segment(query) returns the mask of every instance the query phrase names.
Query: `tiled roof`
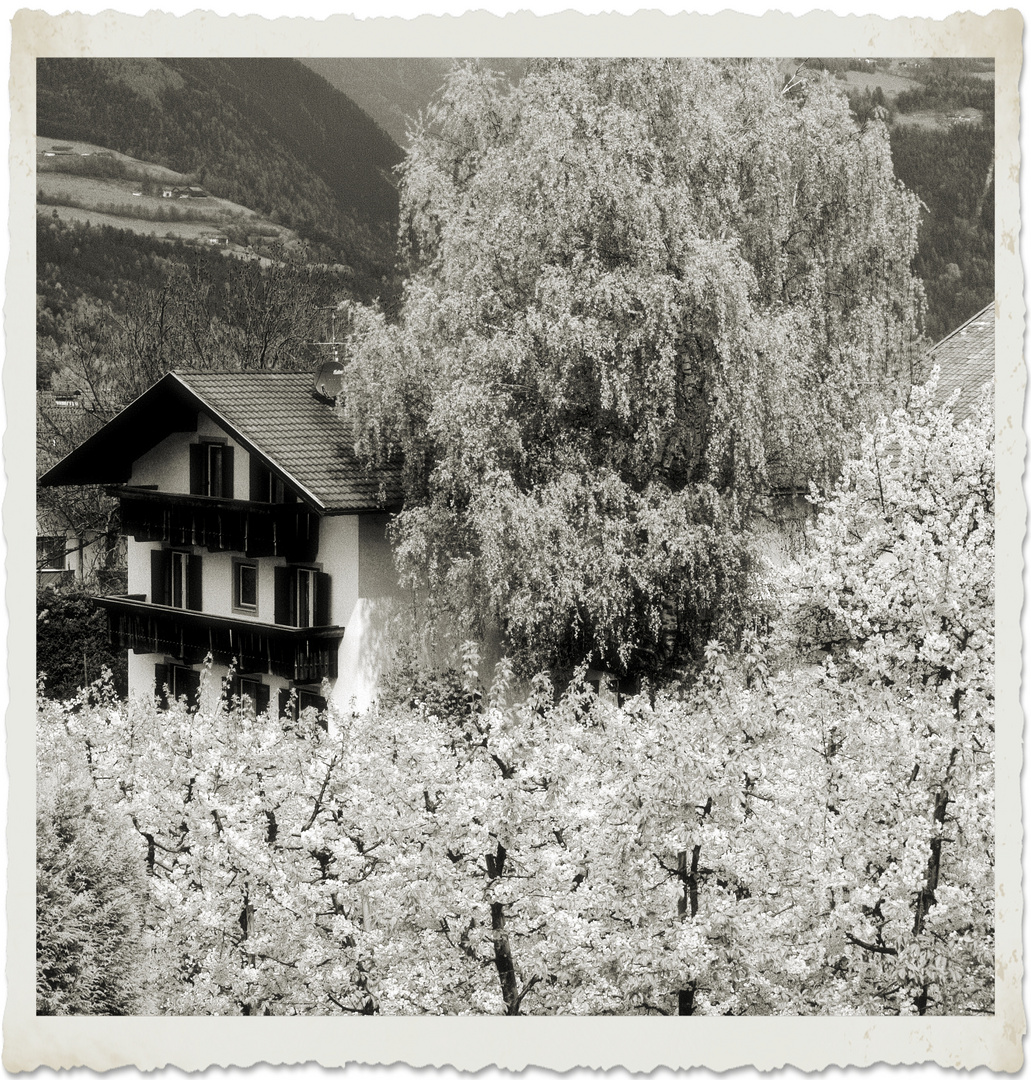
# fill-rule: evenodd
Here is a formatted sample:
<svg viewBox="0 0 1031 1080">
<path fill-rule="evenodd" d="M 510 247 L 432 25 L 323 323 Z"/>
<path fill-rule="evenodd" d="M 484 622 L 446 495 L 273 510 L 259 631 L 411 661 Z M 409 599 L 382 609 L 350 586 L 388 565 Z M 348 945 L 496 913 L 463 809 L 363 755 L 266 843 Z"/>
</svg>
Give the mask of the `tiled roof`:
<svg viewBox="0 0 1031 1080">
<path fill-rule="evenodd" d="M 307 493 L 319 506 L 329 512 L 351 512 L 395 505 L 401 501 L 400 468 L 369 468 L 354 456 L 352 436 L 338 412 L 329 404 L 316 398 L 312 392 L 313 376 L 307 373 L 178 371 L 173 373 L 204 405 L 213 418 L 268 460 L 274 469 Z"/>
<path fill-rule="evenodd" d="M 927 353 L 924 377 L 929 376 L 932 366 L 939 365 L 940 372 L 936 398 L 943 403 L 957 390 L 961 391 L 954 410 L 957 421 L 966 418 L 973 411 L 984 385 L 995 378 L 995 325 L 994 304 L 991 304 L 931 348 Z"/>
</svg>

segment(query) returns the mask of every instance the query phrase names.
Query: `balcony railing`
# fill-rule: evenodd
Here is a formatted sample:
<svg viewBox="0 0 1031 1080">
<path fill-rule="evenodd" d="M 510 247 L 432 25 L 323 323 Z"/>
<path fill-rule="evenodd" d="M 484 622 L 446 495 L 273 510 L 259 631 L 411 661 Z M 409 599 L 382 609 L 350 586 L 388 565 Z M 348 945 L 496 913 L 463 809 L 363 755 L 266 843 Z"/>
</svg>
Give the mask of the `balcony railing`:
<svg viewBox="0 0 1031 1080">
<path fill-rule="evenodd" d="M 129 487 L 108 489 L 120 499 L 122 530 L 140 541 L 154 541 L 174 545 L 206 547 L 209 551 L 239 551 L 248 557 L 281 556 L 291 561 L 313 562 L 318 554 L 319 516 L 301 504 L 276 504 L 179 494 Z"/>
<path fill-rule="evenodd" d="M 338 671 L 338 648 L 344 633 L 344 627 L 297 628 L 259 623 L 146 603 L 140 595 L 96 597 L 97 602 L 107 611 L 109 638 L 112 645 L 139 653 L 158 653 L 172 655 L 187 663 L 199 663 L 210 654 L 215 663 L 227 665 L 233 663 L 241 674 L 269 674 L 301 682 L 319 682 L 325 678 L 336 678 Z"/>
</svg>

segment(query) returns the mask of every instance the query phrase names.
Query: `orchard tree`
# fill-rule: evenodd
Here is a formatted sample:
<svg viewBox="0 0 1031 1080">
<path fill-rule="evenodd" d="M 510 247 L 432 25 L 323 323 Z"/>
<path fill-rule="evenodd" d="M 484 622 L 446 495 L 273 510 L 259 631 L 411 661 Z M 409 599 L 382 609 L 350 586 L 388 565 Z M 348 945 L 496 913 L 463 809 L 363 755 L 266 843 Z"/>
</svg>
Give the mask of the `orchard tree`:
<svg viewBox="0 0 1031 1080">
<path fill-rule="evenodd" d="M 881 811 L 867 819 L 873 842 L 863 891 L 867 933 L 848 938 L 891 969 L 882 980 L 900 986 L 912 1009 L 920 1014 L 964 998 L 963 980 L 988 979 L 994 935 L 993 866 L 994 807 L 994 422 L 992 386 L 985 387 L 975 414 L 957 424 L 950 403 L 933 408 L 936 375 L 927 386 L 914 388 L 911 408 L 881 419 L 863 441 L 863 454 L 847 466 L 834 492 L 823 505 L 814 537 L 814 553 L 800 580 L 798 600 L 805 641 L 831 651 L 856 694 L 881 695 L 896 704 L 880 724 L 857 717 L 834 737 L 835 755 L 847 744 L 881 746 L 878 757 L 897 773 L 890 800 L 909 807 L 910 827 L 885 830 Z M 948 962 L 941 954 L 945 947 L 964 948 L 969 955 L 965 963 Z M 847 784 L 868 777 L 841 762 L 838 775 Z M 992 998 L 981 991 L 981 1008 L 990 1011 Z M 904 792 L 898 779 L 909 775 Z"/>
<path fill-rule="evenodd" d="M 736 635 L 749 614 L 752 565 L 742 527 L 770 486 L 831 478 L 857 443 L 861 423 L 896 401 L 907 381 L 922 295 L 910 271 L 918 221 L 917 202 L 895 181 L 884 125 L 856 125 L 831 81 L 813 73 L 785 81 L 772 61 L 540 60 L 515 87 L 480 66 L 457 67 L 414 137 L 403 170 L 401 243 L 409 274 L 397 321 L 361 307 L 353 311 L 344 405 L 364 454 L 404 460 L 405 504 L 393 531 L 400 567 L 464 636 L 497 627 L 522 673 L 591 661 L 620 673 L 655 671 L 702 655 L 706 641 Z"/>
<path fill-rule="evenodd" d="M 686 691 L 641 695 L 617 709 L 576 684 L 557 700 L 542 677 L 527 700 L 505 704 L 507 674 L 480 688 L 471 662 L 458 694 L 433 693 L 362 714 L 333 716 L 326 730 L 309 714 L 292 727 L 246 707 L 224 708 L 207 692 L 200 711 L 84 701 L 70 714 L 44 701 L 41 726 L 68 725 L 99 784 L 139 836 L 137 870 L 146 868 L 153 949 L 168 970 L 156 1001 L 169 1014 L 672 1014 L 691 1015 L 969 1013 L 992 1009 L 991 755 L 956 756 L 946 825 L 948 848 L 921 931 L 914 931 L 935 838 L 939 767 L 950 754 L 926 729 L 942 721 L 933 696 L 911 695 L 846 678 L 835 665 L 772 668 L 774 660 L 753 636 L 739 664 L 713 644 L 701 677 Z"/>
</svg>

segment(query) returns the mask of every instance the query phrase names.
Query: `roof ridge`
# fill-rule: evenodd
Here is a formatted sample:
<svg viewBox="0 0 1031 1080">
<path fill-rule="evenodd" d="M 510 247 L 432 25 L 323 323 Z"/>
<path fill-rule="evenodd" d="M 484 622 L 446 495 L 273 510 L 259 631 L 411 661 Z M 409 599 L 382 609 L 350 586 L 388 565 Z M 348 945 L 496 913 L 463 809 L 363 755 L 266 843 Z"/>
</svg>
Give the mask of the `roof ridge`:
<svg viewBox="0 0 1031 1080">
<path fill-rule="evenodd" d="M 307 371 L 291 371 L 260 369 L 251 369 L 233 370 L 217 369 L 173 368 L 169 373 L 181 376 L 215 376 L 219 377 L 234 376 L 244 376 L 248 377 L 263 376 L 285 376 L 308 377 L 314 378 L 315 373 Z"/>
</svg>

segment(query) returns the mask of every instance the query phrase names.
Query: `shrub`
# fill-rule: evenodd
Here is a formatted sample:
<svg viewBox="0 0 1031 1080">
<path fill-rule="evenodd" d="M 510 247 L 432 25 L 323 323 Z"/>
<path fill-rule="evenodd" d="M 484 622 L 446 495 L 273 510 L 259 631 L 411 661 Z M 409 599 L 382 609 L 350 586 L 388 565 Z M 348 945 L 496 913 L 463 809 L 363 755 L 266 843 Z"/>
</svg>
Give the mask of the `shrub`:
<svg viewBox="0 0 1031 1080">
<path fill-rule="evenodd" d="M 37 596 L 37 673 L 44 681 L 46 696 L 58 700 L 67 700 L 101 677 L 105 667 L 111 670 L 114 689 L 123 696 L 127 691 L 127 665 L 125 653 L 108 645 L 106 618 L 87 593 L 79 591 L 60 593 L 52 589 L 40 590 Z"/>
</svg>

